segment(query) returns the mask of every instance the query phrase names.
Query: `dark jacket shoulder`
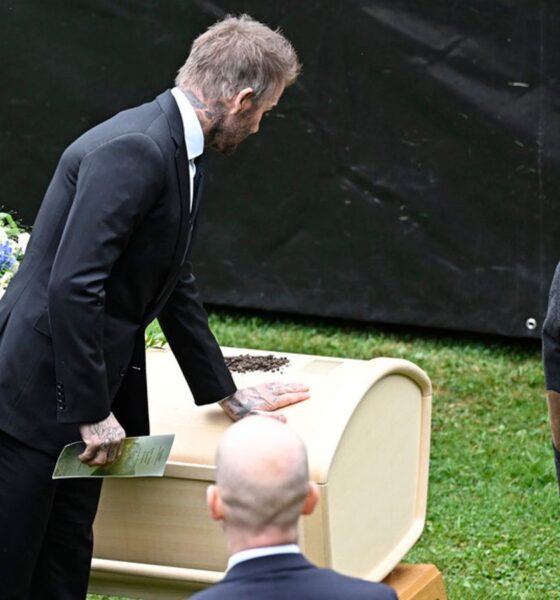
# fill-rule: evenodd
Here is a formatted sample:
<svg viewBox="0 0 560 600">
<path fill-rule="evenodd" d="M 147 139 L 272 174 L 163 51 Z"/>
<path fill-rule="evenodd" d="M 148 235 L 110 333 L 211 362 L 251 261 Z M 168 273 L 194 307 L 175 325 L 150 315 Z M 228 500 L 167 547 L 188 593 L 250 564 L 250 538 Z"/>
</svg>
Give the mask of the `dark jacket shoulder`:
<svg viewBox="0 0 560 600">
<path fill-rule="evenodd" d="M 197 600 L 234 600 L 248 598 L 265 598 L 269 600 L 291 600 L 296 597 L 300 600 L 312 600 L 318 598 L 322 600 L 345 600 L 349 598 L 356 600 L 398 600 L 394 590 L 388 586 L 352 577 L 346 576 L 329 569 L 320 568 L 307 561 L 302 554 L 284 554 L 252 559 L 239 564 L 229 571 L 222 581 L 192 597 Z"/>
<path fill-rule="evenodd" d="M 169 91 L 162 94 L 152 101 L 120 112 L 85 132 L 69 145 L 63 154 L 61 160 L 81 160 L 85 155 L 89 154 L 118 140 L 125 143 L 128 139 L 132 144 L 156 145 L 161 153 L 165 155 L 171 149 L 175 150 L 170 133 L 170 128 L 177 125 L 176 121 L 180 121 L 180 114 Z"/>
</svg>

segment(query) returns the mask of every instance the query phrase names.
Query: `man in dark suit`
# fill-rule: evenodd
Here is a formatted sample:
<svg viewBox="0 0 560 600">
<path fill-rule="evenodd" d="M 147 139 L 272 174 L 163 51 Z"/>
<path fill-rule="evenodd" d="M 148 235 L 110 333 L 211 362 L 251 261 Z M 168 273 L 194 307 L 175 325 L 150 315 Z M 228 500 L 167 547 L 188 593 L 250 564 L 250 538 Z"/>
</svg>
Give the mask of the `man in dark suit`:
<svg viewBox="0 0 560 600">
<path fill-rule="evenodd" d="M 311 514 L 317 502 L 318 491 L 315 483 L 309 481 L 307 454 L 303 442 L 288 426 L 257 416 L 232 425 L 220 440 L 216 456 L 216 484 L 208 487 L 207 500 L 213 519 L 222 521 L 230 553 L 226 576 L 221 582 L 193 596 L 191 600 L 244 600 L 250 598 L 272 600 L 348 600 L 397 600 L 396 593 L 388 586 L 342 575 L 328 569 L 319 568 L 305 559 L 297 545 L 298 521 L 301 515 Z"/>
<path fill-rule="evenodd" d="M 548 309 L 542 332 L 543 346 L 543 355 L 549 414 L 552 437 L 552 444 L 555 462 L 557 478 L 560 486 L 560 262 L 556 269 L 550 290 Z"/>
<path fill-rule="evenodd" d="M 226 18 L 197 38 L 173 88 L 151 102 L 119 114 L 82 135 L 62 155 L 39 211 L 23 263 L 0 302 L 0 597 L 4 600 L 75 600 L 85 598 L 92 547 L 91 525 L 97 508 L 100 484 L 90 480 L 51 481 L 56 456 L 65 444 L 82 439 L 86 447 L 80 459 L 91 465 L 107 465 L 120 455 L 124 436 L 149 433 L 144 353 L 144 328 L 157 316 L 198 405 L 218 402 L 233 420 L 252 413 L 272 410 L 309 397 L 306 386 L 267 384 L 237 391 L 205 316 L 188 259 L 200 201 L 201 169 L 198 159 L 205 146 L 228 153 L 258 128 L 263 113 L 276 105 L 285 87 L 296 79 L 300 67 L 293 49 L 285 37 L 248 17 Z"/>
</svg>

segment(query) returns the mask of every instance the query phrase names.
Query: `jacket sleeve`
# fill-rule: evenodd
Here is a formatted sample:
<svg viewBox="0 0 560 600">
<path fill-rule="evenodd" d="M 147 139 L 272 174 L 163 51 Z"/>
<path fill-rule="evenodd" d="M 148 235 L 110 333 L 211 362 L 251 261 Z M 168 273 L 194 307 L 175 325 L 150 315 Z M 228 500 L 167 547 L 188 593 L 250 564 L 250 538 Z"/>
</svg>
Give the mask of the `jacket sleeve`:
<svg viewBox="0 0 560 600">
<path fill-rule="evenodd" d="M 56 371 L 58 422 L 77 423 L 96 422 L 108 416 L 110 407 L 103 347 L 105 284 L 113 265 L 125 248 L 134 230 L 160 196 L 164 178 L 164 163 L 160 150 L 153 140 L 144 134 L 134 133 L 118 137 L 102 145 L 83 157 L 78 170 L 75 193 L 51 271 L 48 292 L 48 305 Z"/>
<path fill-rule="evenodd" d="M 216 402 L 234 393 L 237 389 L 226 365 L 219 345 L 209 328 L 207 316 L 199 296 L 190 264 L 186 264 L 186 272 L 176 285 L 159 316 L 158 320 L 185 377 L 197 406 Z"/>
<path fill-rule="evenodd" d="M 556 268 L 550 290 L 547 314 L 544 322 L 542 335 L 543 345 L 543 356 L 546 386 L 546 389 L 560 392 L 560 262 Z"/>
</svg>

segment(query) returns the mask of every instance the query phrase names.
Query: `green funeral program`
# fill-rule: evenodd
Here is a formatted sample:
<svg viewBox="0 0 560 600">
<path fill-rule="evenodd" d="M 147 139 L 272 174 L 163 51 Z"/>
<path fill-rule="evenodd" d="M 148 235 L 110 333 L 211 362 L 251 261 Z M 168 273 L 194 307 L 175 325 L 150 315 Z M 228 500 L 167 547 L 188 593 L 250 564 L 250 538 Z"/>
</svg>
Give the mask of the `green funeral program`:
<svg viewBox="0 0 560 600">
<path fill-rule="evenodd" d="M 169 455 L 174 438 L 173 434 L 132 437 L 125 438 L 122 456 L 111 464 L 99 466 L 90 466 L 80 461 L 78 457 L 85 449 L 85 442 L 76 442 L 65 446 L 58 458 L 53 474 L 53 479 L 85 477 L 134 477 L 163 476 L 167 459 Z"/>
</svg>

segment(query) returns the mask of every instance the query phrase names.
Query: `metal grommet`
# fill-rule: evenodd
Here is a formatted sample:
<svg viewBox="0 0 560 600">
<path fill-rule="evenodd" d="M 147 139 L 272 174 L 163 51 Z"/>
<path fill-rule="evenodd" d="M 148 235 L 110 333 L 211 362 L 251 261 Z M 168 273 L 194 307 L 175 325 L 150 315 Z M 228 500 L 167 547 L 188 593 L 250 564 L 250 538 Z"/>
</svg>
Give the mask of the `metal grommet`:
<svg viewBox="0 0 560 600">
<path fill-rule="evenodd" d="M 527 329 L 531 331 L 535 330 L 537 327 L 537 320 L 534 318 L 531 317 L 527 319 L 525 324 Z"/>
</svg>

